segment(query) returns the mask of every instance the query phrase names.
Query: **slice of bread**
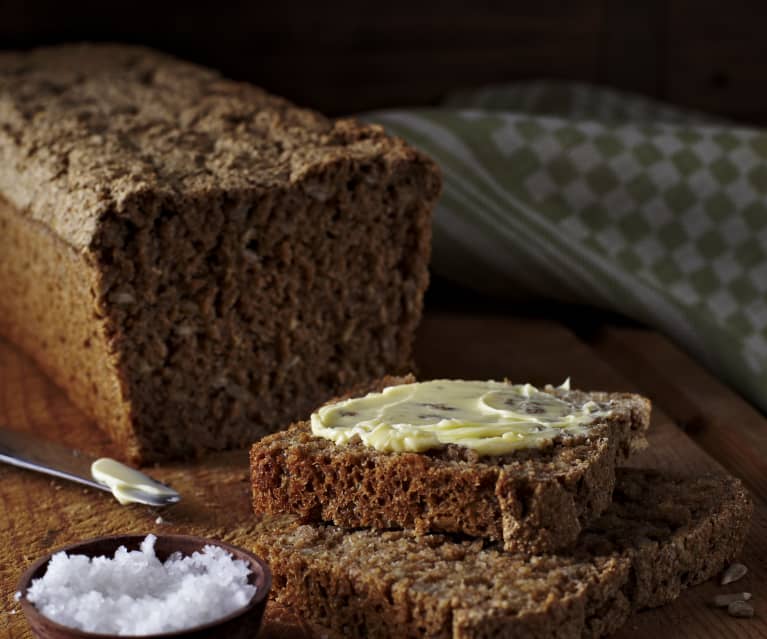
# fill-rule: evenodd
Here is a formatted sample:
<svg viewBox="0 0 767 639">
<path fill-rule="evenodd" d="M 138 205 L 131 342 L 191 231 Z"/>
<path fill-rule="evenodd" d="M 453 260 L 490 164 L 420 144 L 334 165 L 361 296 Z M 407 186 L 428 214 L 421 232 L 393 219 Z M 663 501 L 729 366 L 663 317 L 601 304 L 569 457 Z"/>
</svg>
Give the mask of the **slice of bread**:
<svg viewBox="0 0 767 639">
<path fill-rule="evenodd" d="M 604 636 L 617 630 L 634 610 L 661 605 L 677 597 L 681 590 L 711 577 L 736 557 L 744 545 L 752 510 L 751 502 L 740 481 L 727 477 L 675 478 L 644 470 L 620 469 L 612 507 L 582 532 L 575 547 L 566 555 L 530 556 L 507 553 L 480 540 L 458 540 L 442 535 L 418 536 L 411 532 L 345 531 L 334 526 L 301 524 L 294 516 L 263 516 L 256 526 L 252 549 L 267 558 L 274 572 L 274 599 L 335 635 L 345 637 L 450 637 L 460 639 L 496 637 L 575 638 Z"/>
<path fill-rule="evenodd" d="M 551 389 L 547 391 L 577 405 L 592 400 L 611 409 L 611 415 L 591 427 L 588 436 L 554 441 L 544 448 L 521 450 L 505 456 L 480 456 L 465 447 L 452 445 L 423 453 L 382 453 L 355 440 L 343 446 L 313 435 L 309 421 L 296 423 L 286 430 L 263 438 L 250 449 L 254 510 L 268 514 L 292 513 L 305 522 L 330 522 L 345 528 L 412 529 L 419 533 L 434 532 L 456 533 L 503 542 L 506 551 L 547 552 L 572 545 L 587 520 L 602 512 L 610 503 L 616 466 L 628 458 L 632 448 L 644 443 L 644 434 L 649 424 L 650 402 L 641 396 L 626 394 L 589 393 Z M 372 390 L 415 380 L 412 376 L 379 380 Z"/>
</svg>

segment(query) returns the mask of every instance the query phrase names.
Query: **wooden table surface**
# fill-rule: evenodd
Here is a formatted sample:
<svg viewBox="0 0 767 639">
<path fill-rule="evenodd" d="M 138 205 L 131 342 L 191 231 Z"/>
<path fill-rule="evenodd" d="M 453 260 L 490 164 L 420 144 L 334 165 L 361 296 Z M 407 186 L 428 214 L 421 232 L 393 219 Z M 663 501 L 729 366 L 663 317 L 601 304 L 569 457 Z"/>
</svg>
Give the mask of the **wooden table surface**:
<svg viewBox="0 0 767 639">
<path fill-rule="evenodd" d="M 750 571 L 736 588 L 753 592 L 756 615 L 751 619 L 735 619 L 706 604 L 721 588 L 712 581 L 687 591 L 674 604 L 635 615 L 617 636 L 623 639 L 659 637 L 748 639 L 767 636 L 767 533 L 767 419 L 664 338 L 648 330 L 605 325 L 580 337 L 561 323 L 544 319 L 458 312 L 430 312 L 422 325 L 416 347 L 420 377 L 504 378 L 537 384 L 558 383 L 570 375 L 576 388 L 635 391 L 648 395 L 655 402 L 649 447 L 633 464 L 698 473 L 726 470 L 744 479 L 755 500 L 754 522 L 742 559 Z M 215 537 L 248 547 L 249 515 L 246 456 L 241 451 L 212 456 L 196 465 L 166 464 L 151 469 L 154 475 L 180 489 L 184 496 L 182 504 L 162 512 L 164 522 L 156 523 L 158 511 L 142 506 L 121 507 L 104 494 L 6 466 L 0 466 L 0 639 L 22 639 L 30 636 L 13 596 L 16 581 L 27 563 L 56 546 L 87 537 L 116 532 L 184 532 Z M 110 443 L 22 353 L 0 340 L 0 425 L 22 430 L 45 431 L 49 436 L 93 454 L 110 454 Z M 309 636 L 309 631 L 291 611 L 270 608 L 262 636 L 268 638 Z"/>
</svg>

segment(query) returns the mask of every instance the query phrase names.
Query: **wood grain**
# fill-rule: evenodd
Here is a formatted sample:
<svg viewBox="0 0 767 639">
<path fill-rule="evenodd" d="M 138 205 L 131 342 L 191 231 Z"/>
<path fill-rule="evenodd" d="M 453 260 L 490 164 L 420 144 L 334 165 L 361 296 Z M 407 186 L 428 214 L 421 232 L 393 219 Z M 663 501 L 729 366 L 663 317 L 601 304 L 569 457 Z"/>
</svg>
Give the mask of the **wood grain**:
<svg viewBox="0 0 767 639">
<path fill-rule="evenodd" d="M 58 545 L 102 534 L 158 531 L 205 535 L 248 548 L 254 530 L 249 508 L 247 460 L 243 451 L 212 456 L 196 465 L 167 464 L 153 468 L 152 474 L 178 488 L 185 497 L 180 505 L 161 511 L 141 506 L 121 507 L 104 494 L 10 467 L 0 466 L 0 616 L 0 639 L 26 639 L 30 636 L 12 596 L 16 581 L 27 563 Z M 421 328 L 416 350 L 423 377 L 505 377 L 537 383 L 558 382 L 570 375 L 578 387 L 611 390 L 638 390 L 642 385 L 629 376 L 624 376 L 607 362 L 603 352 L 585 343 L 561 325 L 551 321 L 494 316 L 429 313 Z M 749 476 L 752 468 L 746 465 L 740 474 L 755 488 L 756 510 L 751 536 L 743 557 L 751 572 L 736 588 L 753 591 L 757 617 L 749 620 L 735 620 L 705 604 L 720 588 L 713 582 L 689 590 L 675 604 L 635 615 L 618 637 L 625 639 L 651 636 L 714 639 L 753 639 L 767 636 L 764 582 L 767 578 L 767 511 L 759 483 Z M 44 430 L 48 435 L 96 453 L 109 451 L 109 445 L 94 425 L 80 415 L 24 356 L 0 340 L 0 423 L 24 430 Z M 657 403 L 650 436 L 651 446 L 635 463 L 698 473 L 721 469 L 720 464 L 677 426 L 670 417 L 679 408 L 650 393 Z M 290 611 L 270 608 L 263 636 L 271 639 L 308 636 L 308 629 Z M 764 420 L 754 428 L 767 428 Z M 160 513 L 164 523 L 155 523 Z"/>
<path fill-rule="evenodd" d="M 743 121 L 764 123 L 767 116 L 767 94 L 760 79 L 767 59 L 767 40 L 764 36 L 765 14 L 767 7 L 762 0 L 743 0 L 723 6 L 721 2 L 699 2 L 695 0 L 675 0 L 668 3 L 666 67 L 663 81 L 662 94 L 671 101 L 699 109 L 726 114 Z"/>
<path fill-rule="evenodd" d="M 633 328 L 618 329 L 607 327 L 595 335 L 591 342 L 596 352 L 625 376 L 631 378 L 642 392 L 655 398 L 677 425 L 681 428 L 698 444 L 732 473 L 742 477 L 750 488 L 763 497 L 767 496 L 767 421 L 763 415 L 733 390 L 722 383 L 664 336 L 655 332 Z"/>
<path fill-rule="evenodd" d="M 649 0 L 633 2 L 539 0 L 527 3 L 443 1 L 436 10 L 434 4 L 392 0 L 382 4 L 339 0 L 331 5 L 303 0 L 273 3 L 244 3 L 134 2 L 131 11 L 110 11 L 92 0 L 1 2 L 0 48 L 22 48 L 71 41 L 122 41 L 149 45 L 221 70 L 232 78 L 258 83 L 288 98 L 335 115 L 388 107 L 432 104 L 457 87 L 544 78 L 605 84 L 763 125 L 767 120 L 767 89 L 762 79 L 767 50 L 764 28 L 767 6 L 762 0 L 748 0 L 723 6 L 715 0 Z"/>
<path fill-rule="evenodd" d="M 665 67 L 666 11 L 667 3 L 660 0 L 647 0 L 643 2 L 605 2 L 605 27 L 602 32 L 599 60 L 599 82 L 617 88 L 647 95 L 657 96 L 661 95 Z"/>
<path fill-rule="evenodd" d="M 233 78 L 255 82 L 278 94 L 333 115 L 393 106 L 433 103 L 458 86 L 541 77 L 587 80 L 595 78 L 603 9 L 601 0 L 580 3 L 546 0 L 531 3 L 475 3 L 470 6 L 462 0 L 445 0 L 437 5 L 398 0 L 381 3 L 363 3 L 347 0 L 326 3 L 302 1 L 267 3 L 218 3 L 214 8 L 208 3 L 155 3 L 143 10 L 116 12 L 97 10 L 89 3 L 71 2 L 64 6 L 50 0 L 28 0 L 22 4 L 6 3 L 0 23 L 0 47 L 25 47 L 69 40 L 114 40 L 147 44 L 219 69 Z"/>
</svg>

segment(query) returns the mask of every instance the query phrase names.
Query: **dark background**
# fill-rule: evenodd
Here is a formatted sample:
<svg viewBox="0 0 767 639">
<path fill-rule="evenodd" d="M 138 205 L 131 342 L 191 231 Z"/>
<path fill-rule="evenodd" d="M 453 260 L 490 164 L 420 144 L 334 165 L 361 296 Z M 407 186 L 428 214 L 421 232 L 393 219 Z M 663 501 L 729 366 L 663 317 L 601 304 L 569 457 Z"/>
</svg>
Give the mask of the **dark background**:
<svg viewBox="0 0 767 639">
<path fill-rule="evenodd" d="M 427 2 L 413 0 L 314 2 L 272 0 L 268 3 L 90 2 L 0 0 L 0 48 L 20 48 L 76 40 L 113 40 L 147 44 L 217 68 L 232 78 L 252 81 L 304 105 L 335 115 L 379 107 L 435 103 L 451 87 L 539 78 L 588 81 L 634 91 L 683 105 L 730 116 L 745 122 L 767 123 L 767 1 L 720 2 L 708 0 L 623 0 L 495 2 L 446 0 Z"/>
<path fill-rule="evenodd" d="M 0 49 L 24 48 L 75 41 L 118 41 L 145 44 L 218 69 L 231 78 L 253 82 L 294 101 L 335 116 L 384 107 L 435 104 L 451 89 L 494 83 L 540 79 L 587 82 L 633 91 L 687 107 L 724 115 L 746 123 L 767 124 L 767 0 L 723 1 L 703 0 L 536 0 L 523 2 L 440 0 L 337 1 L 205 2 L 99 2 L 35 0 L 0 0 Z M 426 302 L 431 306 L 526 312 L 518 303 L 484 298 L 434 277 Z M 580 334 L 604 319 L 627 321 L 588 309 L 543 304 L 539 300 L 529 309 L 538 316 L 564 317 Z"/>
</svg>

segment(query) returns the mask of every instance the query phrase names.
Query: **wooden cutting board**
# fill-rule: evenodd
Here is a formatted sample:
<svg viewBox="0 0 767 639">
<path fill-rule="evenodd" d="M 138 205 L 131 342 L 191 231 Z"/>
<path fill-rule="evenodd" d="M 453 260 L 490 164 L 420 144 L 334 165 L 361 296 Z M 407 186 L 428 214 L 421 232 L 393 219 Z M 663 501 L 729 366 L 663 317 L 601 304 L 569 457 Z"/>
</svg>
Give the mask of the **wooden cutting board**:
<svg viewBox="0 0 767 639">
<path fill-rule="evenodd" d="M 649 449 L 633 464 L 698 473 L 726 469 L 744 479 L 756 500 L 753 527 L 742 558 L 750 573 L 732 589 L 752 591 L 756 617 L 737 620 L 706 604 L 721 589 L 714 581 L 689 590 L 674 604 L 635 615 L 618 636 L 623 639 L 646 637 L 719 638 L 767 638 L 767 552 L 767 419 L 658 334 L 645 330 L 603 326 L 580 337 L 560 323 L 541 319 L 443 312 L 426 314 L 416 348 L 421 377 L 507 378 L 539 384 L 558 383 L 570 375 L 576 388 L 643 392 L 655 401 Z M 0 639 L 26 639 L 30 634 L 13 596 L 16 582 L 27 563 L 57 546 L 92 536 L 132 532 L 178 532 L 214 537 L 248 548 L 251 524 L 246 453 L 242 451 L 215 455 L 197 464 L 165 464 L 151 469 L 152 474 L 178 488 L 185 497 L 180 505 L 162 511 L 142 506 L 121 507 L 106 494 L 0 464 Z M 45 432 L 51 437 L 95 455 L 112 454 L 110 443 L 22 353 L 0 340 L 0 425 L 22 430 Z M 269 608 L 263 637 L 311 637 L 311 632 L 292 611 Z"/>
</svg>

